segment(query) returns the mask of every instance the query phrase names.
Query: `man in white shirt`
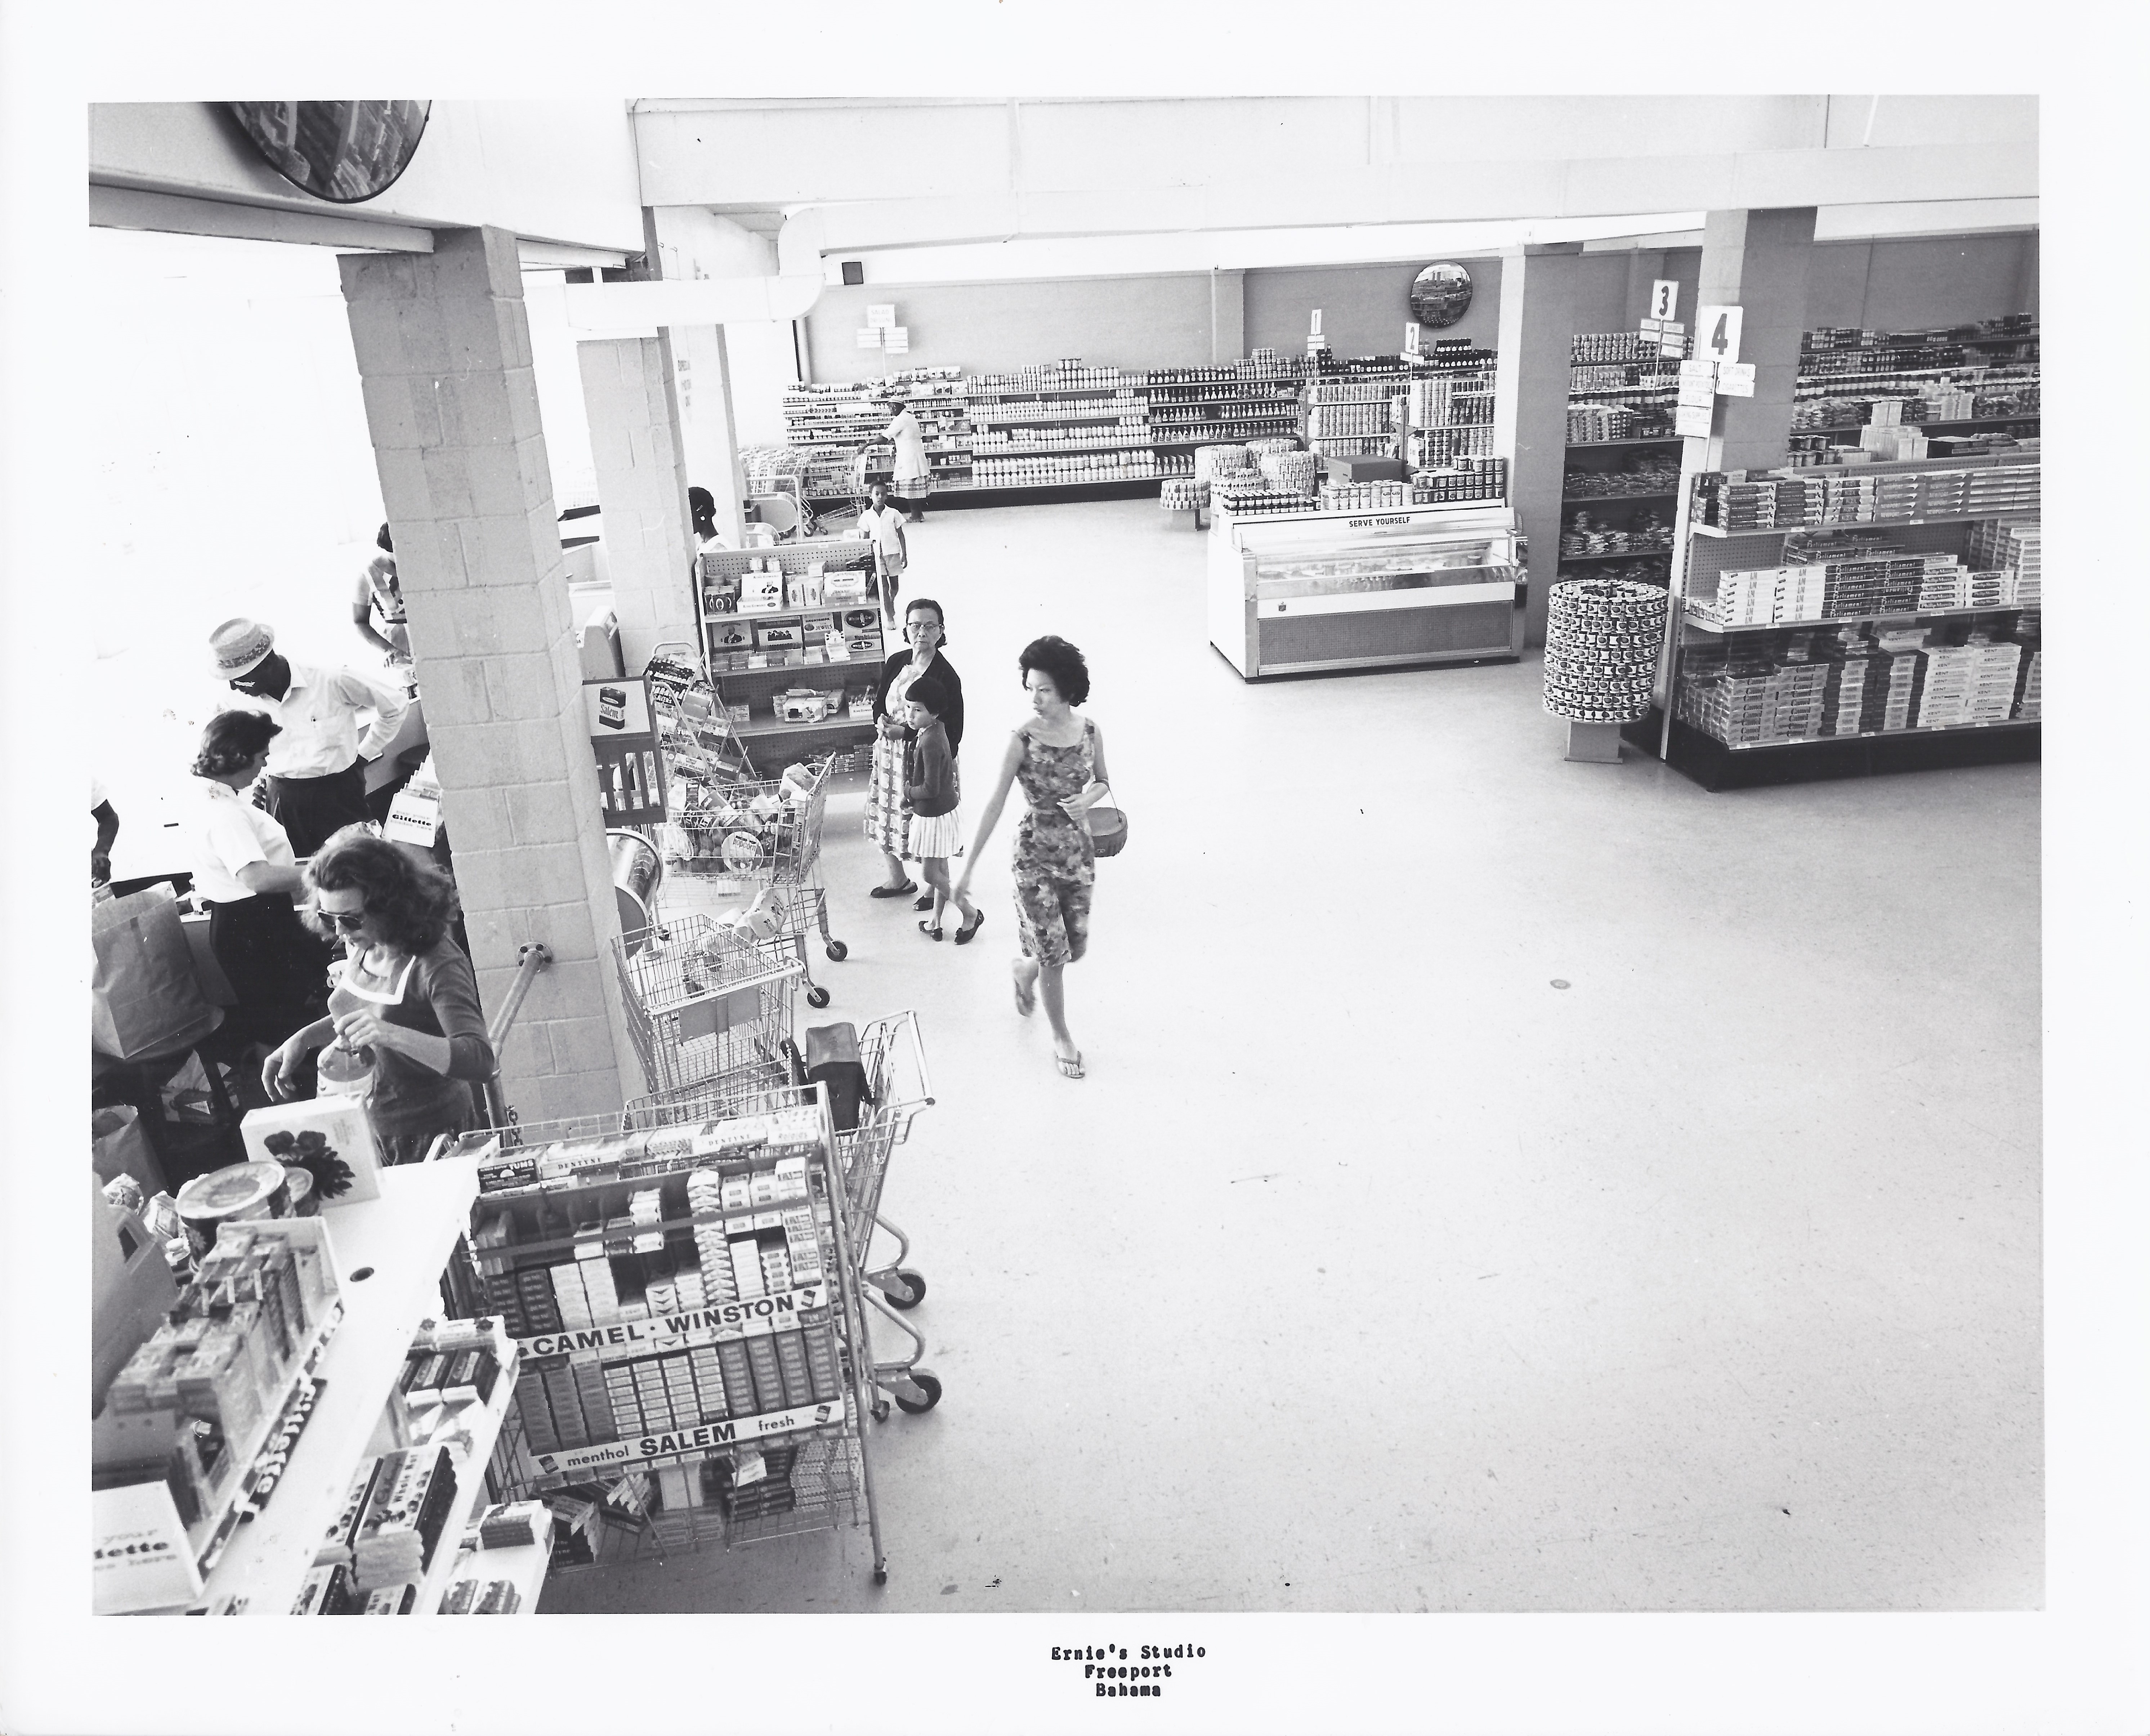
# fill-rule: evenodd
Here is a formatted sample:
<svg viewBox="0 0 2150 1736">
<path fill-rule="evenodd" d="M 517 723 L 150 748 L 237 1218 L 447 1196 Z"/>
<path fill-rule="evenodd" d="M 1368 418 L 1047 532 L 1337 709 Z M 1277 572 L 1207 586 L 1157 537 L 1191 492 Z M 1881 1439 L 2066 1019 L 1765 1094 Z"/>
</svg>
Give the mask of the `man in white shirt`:
<svg viewBox="0 0 2150 1736">
<path fill-rule="evenodd" d="M 240 617 L 221 623 L 210 637 L 216 678 L 256 701 L 280 725 L 267 762 L 268 811 L 284 825 L 295 855 L 309 857 L 336 830 L 368 820 L 365 770 L 396 737 L 407 701 L 401 686 L 380 676 L 295 663 L 275 651 L 273 628 Z M 359 716 L 371 712 L 371 725 L 360 739 Z"/>
<path fill-rule="evenodd" d="M 875 569 L 882 604 L 896 619 L 896 598 L 899 578 L 908 562 L 902 513 L 889 504 L 886 485 L 877 482 L 871 485 L 869 503 L 858 515 L 855 531 L 875 544 Z"/>
<path fill-rule="evenodd" d="M 922 522 L 924 504 L 931 487 L 931 471 L 921 422 L 905 401 L 898 400 L 896 416 L 886 430 L 884 437 L 894 442 L 893 482 L 891 492 L 901 508 L 910 515 L 911 522 Z"/>
</svg>

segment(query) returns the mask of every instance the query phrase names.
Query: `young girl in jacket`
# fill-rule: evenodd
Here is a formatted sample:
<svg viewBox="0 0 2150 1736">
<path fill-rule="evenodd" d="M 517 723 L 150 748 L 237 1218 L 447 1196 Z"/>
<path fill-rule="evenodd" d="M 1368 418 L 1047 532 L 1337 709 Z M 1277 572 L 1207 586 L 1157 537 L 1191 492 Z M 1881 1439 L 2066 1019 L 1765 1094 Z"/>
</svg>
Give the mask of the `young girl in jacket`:
<svg viewBox="0 0 2150 1736">
<path fill-rule="evenodd" d="M 946 689 L 933 677 L 925 674 L 911 682 L 905 706 L 914 737 L 905 744 L 905 795 L 911 814 L 906 853 L 921 860 L 921 875 L 934 895 L 931 916 L 920 921 L 920 931 L 936 941 L 943 938 L 942 916 L 951 897 L 946 859 L 961 851 L 962 835 L 955 762 L 942 718 L 950 701 Z M 967 944 L 982 924 L 982 914 L 965 896 L 956 900 L 964 919 L 955 936 L 957 945 Z"/>
</svg>

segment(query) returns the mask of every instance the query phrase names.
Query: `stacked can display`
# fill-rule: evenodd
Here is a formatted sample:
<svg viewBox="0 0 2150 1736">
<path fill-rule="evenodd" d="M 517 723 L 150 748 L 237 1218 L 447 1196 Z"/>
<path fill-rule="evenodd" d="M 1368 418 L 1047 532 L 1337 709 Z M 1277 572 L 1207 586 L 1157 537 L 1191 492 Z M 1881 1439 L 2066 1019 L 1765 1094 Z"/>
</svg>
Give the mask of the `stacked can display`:
<svg viewBox="0 0 2150 1736">
<path fill-rule="evenodd" d="M 1660 587 L 1637 582 L 1594 578 L 1555 584 L 1549 592 L 1544 671 L 1544 707 L 1550 714 L 1580 723 L 1623 723 L 1638 720 L 1648 714 L 1668 608 L 1668 592 Z"/>
</svg>

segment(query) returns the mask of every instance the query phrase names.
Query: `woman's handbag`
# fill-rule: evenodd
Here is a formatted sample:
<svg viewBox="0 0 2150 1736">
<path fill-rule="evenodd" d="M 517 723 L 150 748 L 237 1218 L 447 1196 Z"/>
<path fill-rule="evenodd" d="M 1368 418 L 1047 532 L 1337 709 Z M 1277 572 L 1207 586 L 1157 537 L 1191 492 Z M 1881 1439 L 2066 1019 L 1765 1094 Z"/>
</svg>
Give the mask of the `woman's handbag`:
<svg viewBox="0 0 2150 1736">
<path fill-rule="evenodd" d="M 1110 858 L 1122 852 L 1128 838 L 1128 820 L 1124 810 L 1118 803 L 1108 780 L 1106 784 L 1107 795 L 1085 811 L 1084 820 L 1092 838 L 1094 855 Z"/>
</svg>

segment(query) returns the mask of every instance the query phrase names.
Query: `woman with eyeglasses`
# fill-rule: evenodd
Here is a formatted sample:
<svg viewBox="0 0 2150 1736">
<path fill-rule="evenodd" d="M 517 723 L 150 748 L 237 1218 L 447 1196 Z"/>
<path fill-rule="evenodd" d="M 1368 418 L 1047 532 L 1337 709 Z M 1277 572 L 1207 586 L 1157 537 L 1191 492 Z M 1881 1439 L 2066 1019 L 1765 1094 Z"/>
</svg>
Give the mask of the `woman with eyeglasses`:
<svg viewBox="0 0 2150 1736">
<path fill-rule="evenodd" d="M 324 1006 L 329 949 L 300 922 L 295 902 L 304 896 L 304 879 L 284 825 L 245 795 L 260 778 L 279 724 L 261 712 L 240 709 L 219 713 L 207 724 L 191 767 L 198 801 L 185 827 L 193 890 L 209 911 L 211 950 L 235 997 L 231 1027 L 249 1041 L 273 1045 L 297 1024 L 318 1016 Z"/>
<path fill-rule="evenodd" d="M 417 1161 L 439 1134 L 461 1133 L 477 1124 L 470 1085 L 489 1079 L 496 1069 L 470 961 L 447 936 L 456 897 L 447 879 L 393 844 L 354 826 L 334 834 L 312 860 L 305 874 L 317 927 L 343 940 L 346 961 L 328 1001 L 328 1015 L 295 1033 L 266 1061 L 262 1079 L 273 1100 L 295 1095 L 295 1075 L 307 1056 L 333 1042 L 354 1052 L 371 1051 L 375 1073 L 367 1104 L 369 1118 L 385 1164 Z"/>
<path fill-rule="evenodd" d="M 946 639 L 944 613 L 936 601 L 922 596 L 910 602 L 903 615 L 906 648 L 891 654 L 885 662 L 876 687 L 873 711 L 876 732 L 866 810 L 866 830 L 883 855 L 886 877 L 869 895 L 880 900 L 903 896 L 919 891 L 906 867 L 906 858 L 919 859 L 909 837 L 911 814 L 906 800 L 906 745 L 911 734 L 906 722 L 906 695 L 912 682 L 928 675 L 938 684 L 946 704 L 939 719 L 946 731 L 951 762 L 959 754 L 963 726 L 963 703 L 961 680 L 943 653 Z M 936 894 L 928 892 L 916 899 L 915 909 L 932 910 Z"/>
</svg>

